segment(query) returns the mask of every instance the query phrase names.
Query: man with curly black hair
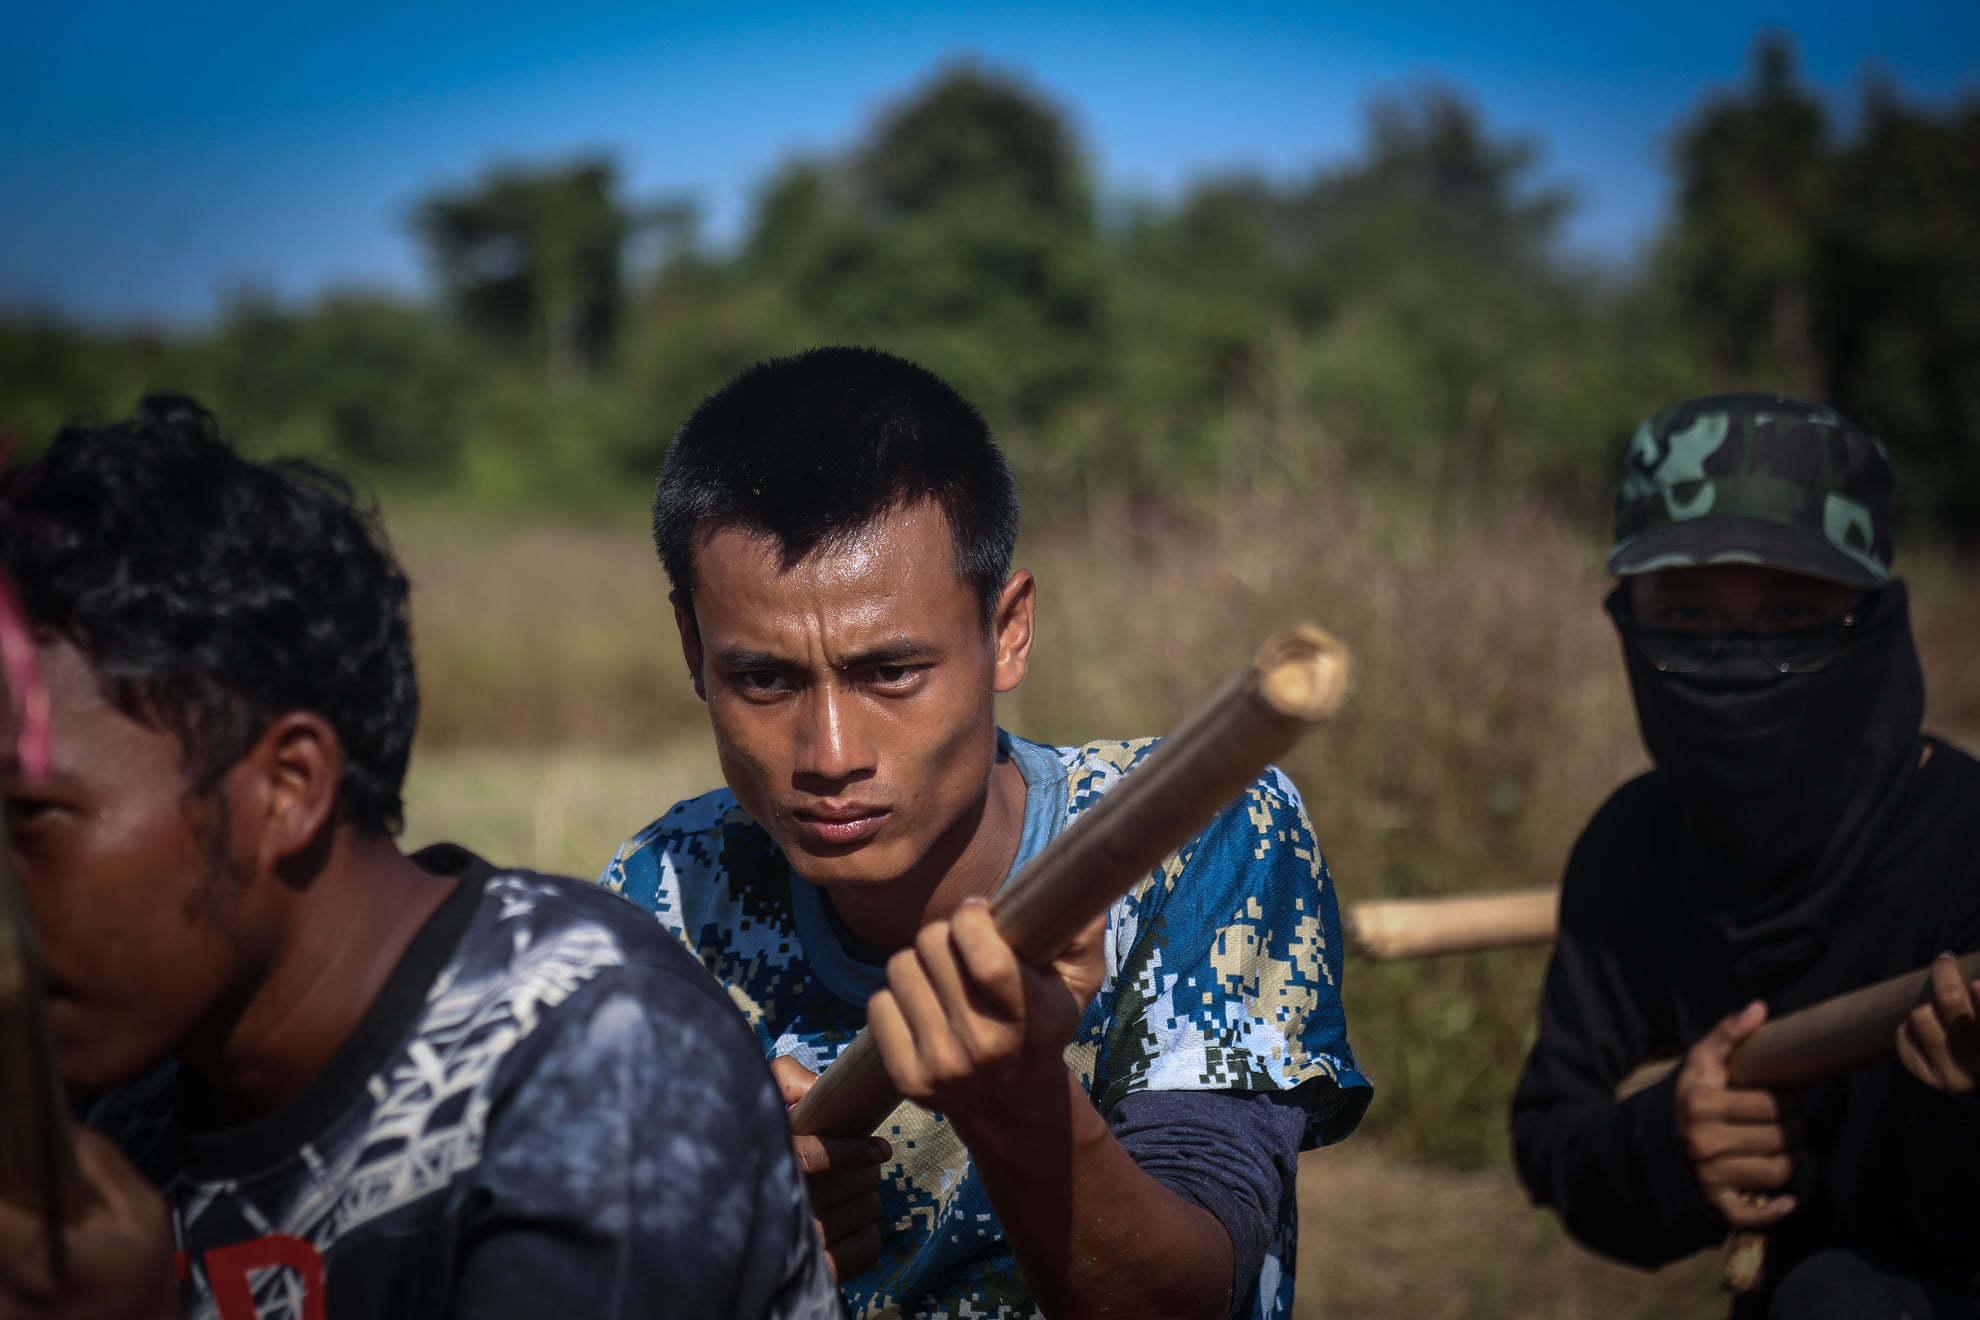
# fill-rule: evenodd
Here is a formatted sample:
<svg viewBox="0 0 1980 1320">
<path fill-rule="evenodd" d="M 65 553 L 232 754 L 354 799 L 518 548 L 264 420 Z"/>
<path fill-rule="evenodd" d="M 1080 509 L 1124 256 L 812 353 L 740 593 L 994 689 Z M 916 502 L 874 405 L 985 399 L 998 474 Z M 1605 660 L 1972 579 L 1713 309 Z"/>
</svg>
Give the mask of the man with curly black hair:
<svg viewBox="0 0 1980 1320">
<path fill-rule="evenodd" d="M 418 707 L 403 575 L 341 480 L 304 462 L 251 463 L 235 454 L 191 400 L 155 395 L 127 423 L 65 429 L 41 458 L 0 477 L 0 563 L 19 588 L 51 707 L 49 772 L 5 766 L 10 854 L 44 963 L 58 1066 L 88 1111 L 74 1143 L 93 1201 L 56 1252 L 23 1215 L 0 1206 L 0 1314 L 359 1317 L 525 1315 L 825 1316 L 838 1314 L 769 1072 L 732 1006 L 680 946 L 630 905 L 577 881 L 498 869 L 450 844 L 403 856 L 392 840 Z"/>
</svg>

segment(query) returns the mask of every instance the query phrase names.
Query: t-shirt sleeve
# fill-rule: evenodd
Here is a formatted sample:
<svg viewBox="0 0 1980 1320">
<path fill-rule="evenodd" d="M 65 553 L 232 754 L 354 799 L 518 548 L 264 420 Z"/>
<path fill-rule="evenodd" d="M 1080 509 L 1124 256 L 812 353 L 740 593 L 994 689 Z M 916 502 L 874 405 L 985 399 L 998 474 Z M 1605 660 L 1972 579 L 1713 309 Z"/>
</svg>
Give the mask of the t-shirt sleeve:
<svg viewBox="0 0 1980 1320">
<path fill-rule="evenodd" d="M 1349 1046 L 1340 992 L 1342 973 L 1340 924 L 1331 877 L 1295 788 L 1272 769 L 1117 910 L 1108 936 L 1117 964 L 1117 994 L 1097 1061 L 1098 1106 L 1105 1114 L 1133 1091 L 1283 1092 L 1305 1114 L 1302 1148 L 1338 1141 L 1356 1126 L 1372 1094 Z"/>
<path fill-rule="evenodd" d="M 1640 866 L 1641 837 L 1627 797 L 1607 804 L 1573 848 L 1564 884 L 1559 933 L 1542 990 L 1538 1035 L 1512 1099 L 1512 1133 L 1516 1168 L 1534 1201 L 1555 1207 L 1568 1231 L 1583 1244 L 1614 1258 L 1645 1266 L 1660 1265 L 1698 1250 L 1724 1237 L 1725 1224 L 1703 1198 L 1677 1136 L 1674 1111 L 1675 1075 L 1618 1102 L 1613 1089 L 1661 1041 L 1639 992 L 1643 977 L 1631 961 L 1632 953 L 1654 938 L 1629 900 L 1628 876 Z"/>
<path fill-rule="evenodd" d="M 1212 1214 L 1225 1228 L 1233 1248 L 1232 1315 L 1249 1314 L 1266 1253 L 1295 1194 L 1297 1161 L 1306 1124 L 1304 1112 L 1281 1093 L 1131 1092 L 1108 1115 L 1112 1132 L 1137 1165 L 1171 1191 Z"/>
<path fill-rule="evenodd" d="M 724 1001 L 678 974 L 635 965 L 603 973 L 556 1008 L 508 1055 L 490 1090 L 483 1152 L 468 1198 L 454 1313 L 466 1317 L 566 1315 L 810 1320 L 841 1315 L 844 1307 L 825 1270 L 782 1108 L 754 1040 Z"/>
</svg>

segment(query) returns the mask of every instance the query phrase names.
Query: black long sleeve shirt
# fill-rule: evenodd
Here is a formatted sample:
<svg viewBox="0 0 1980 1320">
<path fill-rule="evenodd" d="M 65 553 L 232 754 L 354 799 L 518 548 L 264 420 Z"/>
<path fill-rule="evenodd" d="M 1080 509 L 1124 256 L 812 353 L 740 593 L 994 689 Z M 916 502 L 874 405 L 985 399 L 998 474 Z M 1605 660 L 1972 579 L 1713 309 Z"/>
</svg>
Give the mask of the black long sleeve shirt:
<svg viewBox="0 0 1980 1320">
<path fill-rule="evenodd" d="M 1702 1196 L 1676 1135 L 1673 1077 L 1620 1102 L 1612 1097 L 1616 1083 L 1645 1060 L 1680 1054 L 1724 1017 L 1760 997 L 1773 1017 L 1929 963 L 1940 952 L 1980 949 L 1980 763 L 1930 738 L 1932 753 L 1910 786 L 1904 811 L 1861 874 L 1822 954 L 1775 985 L 1735 978 L 1721 940 L 1686 902 L 1676 872 L 1682 818 L 1662 778 L 1654 771 L 1623 786 L 1598 812 L 1572 851 L 1563 887 L 1560 932 L 1540 1003 L 1539 1035 L 1513 1099 L 1512 1126 L 1516 1165 L 1535 1202 L 1554 1206 L 1573 1237 L 1600 1253 L 1641 1266 L 1658 1266 L 1721 1240 L 1728 1227 Z M 1794 1156 L 1798 1208 L 1770 1234 L 1769 1273 L 1776 1280 L 1801 1256 L 1834 1244 L 1875 1251 L 1901 1269 L 1973 1288 L 1980 1274 L 1980 1095 L 1948 1096 L 1914 1079 L 1893 1057 L 1810 1087 L 1804 1092 L 1805 1136 Z"/>
</svg>

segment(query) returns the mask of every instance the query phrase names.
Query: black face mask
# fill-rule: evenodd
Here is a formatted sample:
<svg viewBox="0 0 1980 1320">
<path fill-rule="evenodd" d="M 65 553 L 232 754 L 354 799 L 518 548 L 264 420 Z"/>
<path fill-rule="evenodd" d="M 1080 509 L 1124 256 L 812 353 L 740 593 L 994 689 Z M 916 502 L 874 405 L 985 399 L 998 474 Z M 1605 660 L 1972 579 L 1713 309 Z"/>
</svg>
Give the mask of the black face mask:
<svg viewBox="0 0 1980 1320">
<path fill-rule="evenodd" d="M 1826 944 L 1828 919 L 1847 894 L 1850 879 L 1875 849 L 1918 765 L 1924 685 L 1909 626 L 1904 584 L 1892 583 L 1880 592 L 1832 662 L 1818 673 L 1780 674 L 1742 640 L 1732 639 L 1708 668 L 1693 674 L 1664 673 L 1649 662 L 1629 635 L 1627 602 L 1620 586 L 1604 603 L 1619 627 L 1642 736 L 1688 823 L 1705 846 L 1686 869 L 1699 907 L 1713 915 L 1747 974 L 1760 975 L 1801 964 Z"/>
</svg>

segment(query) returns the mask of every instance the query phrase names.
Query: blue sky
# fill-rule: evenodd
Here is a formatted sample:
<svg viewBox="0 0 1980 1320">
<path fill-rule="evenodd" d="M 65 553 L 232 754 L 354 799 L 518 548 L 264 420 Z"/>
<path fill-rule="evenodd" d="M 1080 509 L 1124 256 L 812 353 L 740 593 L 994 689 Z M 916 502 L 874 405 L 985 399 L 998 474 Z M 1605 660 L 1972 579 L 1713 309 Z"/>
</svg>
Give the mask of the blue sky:
<svg viewBox="0 0 1980 1320">
<path fill-rule="evenodd" d="M 1755 33 L 1776 26 L 1793 34 L 1807 79 L 1850 105 L 1865 68 L 1879 67 L 1912 98 L 1939 105 L 1980 88 L 1980 4 L 1972 0 L 1888 0 L 1884 3 L 1463 4 L 1138 6 L 977 4 L 837 12 L 766 3 L 716 8 L 506 3 L 437 7 L 355 1 L 338 6 L 213 3 L 169 6 L 29 0 L 0 31 L 0 306 L 38 308 L 93 322 L 198 322 L 246 287 L 297 300 L 348 285 L 417 291 L 423 272 L 405 220 L 419 196 L 470 181 L 493 162 L 550 162 L 587 149 L 612 153 L 637 200 L 691 196 L 717 240 L 736 233 L 757 185 L 785 158 L 847 147 L 878 112 L 960 57 L 1018 76 L 1069 115 L 1106 194 L 1168 197 L 1205 174 L 1252 167 L 1289 180 L 1356 151 L 1369 98 L 1438 79 L 1468 94 L 1496 132 L 1531 135 L 1544 150 L 1537 178 L 1571 187 L 1579 203 L 1567 236 L 1581 252 L 1624 259 L 1652 232 L 1669 190 L 1663 163 L 1672 129 L 1705 93 L 1743 80 Z"/>
</svg>

